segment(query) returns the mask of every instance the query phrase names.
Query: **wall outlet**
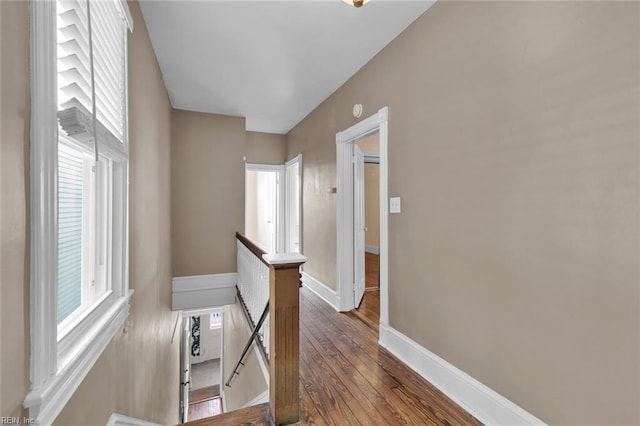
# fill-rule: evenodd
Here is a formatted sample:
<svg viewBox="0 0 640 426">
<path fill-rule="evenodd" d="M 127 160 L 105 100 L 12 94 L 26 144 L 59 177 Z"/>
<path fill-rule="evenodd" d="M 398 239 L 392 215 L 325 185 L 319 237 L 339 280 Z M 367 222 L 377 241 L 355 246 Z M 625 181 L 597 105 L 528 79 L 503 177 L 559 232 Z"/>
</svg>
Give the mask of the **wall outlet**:
<svg viewBox="0 0 640 426">
<path fill-rule="evenodd" d="M 390 205 L 390 213 L 400 213 L 401 211 L 401 201 L 400 197 L 392 197 L 391 199 L 390 197 L 390 202 L 389 207 Z"/>
</svg>

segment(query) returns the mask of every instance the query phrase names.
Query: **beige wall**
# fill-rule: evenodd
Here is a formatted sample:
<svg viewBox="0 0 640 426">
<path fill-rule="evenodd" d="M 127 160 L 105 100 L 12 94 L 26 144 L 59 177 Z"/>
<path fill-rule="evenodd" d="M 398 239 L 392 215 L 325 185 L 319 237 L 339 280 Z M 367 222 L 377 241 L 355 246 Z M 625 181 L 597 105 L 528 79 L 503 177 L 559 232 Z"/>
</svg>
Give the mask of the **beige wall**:
<svg viewBox="0 0 640 426">
<path fill-rule="evenodd" d="M 28 7 L 27 2 L 1 1 L 0 5 L 1 81 L 1 97 L 0 204 L 1 242 L 0 275 L 1 284 L 0 299 L 0 416 L 19 416 L 23 414 L 22 403 L 29 386 L 28 360 L 29 346 L 29 302 L 28 283 L 29 279 L 28 210 L 28 161 L 29 114 L 28 91 Z"/>
<path fill-rule="evenodd" d="M 254 345 L 247 353 L 243 366 L 238 370 L 239 374 L 234 377 L 230 387 L 224 386 L 225 412 L 238 410 L 267 390 L 268 385 L 259 363 L 259 355 Z M 239 303 L 226 306 L 223 321 L 223 349 L 222 372 L 224 383 L 228 380 L 250 336 L 250 332 L 245 318 Z"/>
<path fill-rule="evenodd" d="M 111 413 L 117 412 L 165 424 L 176 423 L 178 414 L 179 368 L 178 361 L 179 342 L 170 342 L 174 317 L 169 308 L 171 291 L 169 209 L 169 102 L 137 2 L 130 3 L 136 30 L 130 38 L 130 253 L 130 287 L 134 290 L 128 332 L 119 334 L 111 342 L 58 418 L 56 424 L 71 425 L 105 424 Z M 28 388 L 28 229 L 28 153 L 28 2 L 1 2 L 2 15 L 2 309 L 1 412 L 3 416 L 21 414 L 21 405 Z M 144 359 L 145 368 L 140 368 L 140 359 Z"/>
<path fill-rule="evenodd" d="M 173 110 L 171 117 L 171 177 L 172 199 L 171 204 L 173 272 L 174 276 L 185 276 L 236 272 L 235 232 L 244 230 L 244 188 L 245 118 Z"/>
<path fill-rule="evenodd" d="M 402 197 L 402 213 L 389 216 L 390 325 L 547 422 L 562 424 L 640 424 L 639 403 L 640 341 L 639 306 L 639 90 L 640 12 L 638 3 L 586 2 L 438 2 L 287 135 L 288 153 L 304 152 L 304 236 L 307 273 L 336 288 L 335 196 L 325 190 L 335 184 L 335 133 L 355 124 L 350 114 L 353 103 L 363 103 L 366 117 L 389 105 L 389 195 Z"/>
<path fill-rule="evenodd" d="M 282 165 L 287 161 L 286 154 L 286 135 L 246 131 L 246 162 L 250 163 L 263 164 Z"/>
</svg>

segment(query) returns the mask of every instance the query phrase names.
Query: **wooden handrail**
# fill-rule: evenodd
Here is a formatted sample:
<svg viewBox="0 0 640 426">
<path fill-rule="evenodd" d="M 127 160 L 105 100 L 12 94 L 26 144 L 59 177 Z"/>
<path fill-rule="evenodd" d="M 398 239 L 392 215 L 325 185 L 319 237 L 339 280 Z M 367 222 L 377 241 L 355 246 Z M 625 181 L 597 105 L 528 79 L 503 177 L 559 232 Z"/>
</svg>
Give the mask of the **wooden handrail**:
<svg viewBox="0 0 640 426">
<path fill-rule="evenodd" d="M 267 253 L 246 237 L 238 232 L 236 232 L 236 238 L 248 249 L 263 263 L 268 266 L 270 266 L 263 257 Z"/>
</svg>

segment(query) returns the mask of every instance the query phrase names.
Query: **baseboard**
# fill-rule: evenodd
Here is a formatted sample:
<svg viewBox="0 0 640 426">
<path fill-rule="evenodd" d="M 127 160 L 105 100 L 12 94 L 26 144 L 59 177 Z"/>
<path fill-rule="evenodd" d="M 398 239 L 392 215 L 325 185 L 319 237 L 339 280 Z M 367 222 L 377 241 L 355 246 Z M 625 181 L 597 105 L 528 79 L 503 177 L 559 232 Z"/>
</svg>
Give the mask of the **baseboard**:
<svg viewBox="0 0 640 426">
<path fill-rule="evenodd" d="M 237 273 L 229 273 L 178 277 L 174 277 L 172 281 L 172 307 L 173 311 L 207 308 L 227 305 L 235 303 L 237 277 Z"/>
<path fill-rule="evenodd" d="M 155 423 L 149 422 L 134 418 L 115 413 L 113 413 L 110 417 L 108 421 L 107 426 L 162 426 Z"/>
<path fill-rule="evenodd" d="M 435 386 L 464 409 L 485 424 L 498 425 L 545 425 L 545 423 L 480 382 L 423 347 L 403 334 L 387 325 L 380 324 L 380 344 L 415 371 Z"/>
<path fill-rule="evenodd" d="M 380 250 L 378 246 L 369 245 L 365 245 L 365 251 L 369 253 L 376 254 L 380 255 Z"/>
<path fill-rule="evenodd" d="M 304 286 L 312 291 L 322 299 L 330 305 L 337 311 L 339 311 L 340 302 L 339 297 L 336 291 L 330 288 L 318 280 L 303 271 L 301 274 L 302 278 L 302 282 Z"/>
<path fill-rule="evenodd" d="M 269 389 L 267 389 L 267 390 L 260 394 L 256 397 L 244 405 L 242 408 L 245 408 L 264 403 L 269 402 Z"/>
</svg>

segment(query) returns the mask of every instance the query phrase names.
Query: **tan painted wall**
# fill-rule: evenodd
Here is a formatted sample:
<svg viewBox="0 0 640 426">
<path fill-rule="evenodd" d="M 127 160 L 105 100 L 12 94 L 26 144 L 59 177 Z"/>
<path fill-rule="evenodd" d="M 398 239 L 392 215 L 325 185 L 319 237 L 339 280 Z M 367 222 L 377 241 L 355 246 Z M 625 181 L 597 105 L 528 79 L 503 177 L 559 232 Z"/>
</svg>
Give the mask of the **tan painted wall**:
<svg viewBox="0 0 640 426">
<path fill-rule="evenodd" d="M 286 137 L 285 135 L 246 131 L 246 161 L 250 163 L 280 165 L 286 163 Z"/>
<path fill-rule="evenodd" d="M 174 276 L 185 276 L 236 272 L 236 255 L 235 232 L 244 230 L 244 188 L 245 118 L 174 110 L 171 116 L 171 170 L 172 174 L 171 183 L 172 193 L 171 210 L 172 214 L 173 270 Z"/>
<path fill-rule="evenodd" d="M 169 176 L 169 102 L 138 5 L 132 1 L 131 6 L 136 31 L 130 38 L 129 50 L 130 60 L 130 285 L 135 291 L 132 301 L 129 331 L 114 338 L 58 418 L 56 424 L 71 425 L 104 424 L 113 411 L 165 424 L 175 423 L 178 415 L 178 358 L 179 342 L 170 343 L 175 315 L 170 312 L 171 273 L 170 269 Z M 24 397 L 28 389 L 28 218 L 28 108 L 28 2 L 2 2 L 2 257 L 2 386 L 1 415 L 19 415 Z M 145 368 L 140 368 L 140 359 L 144 359 Z"/>
<path fill-rule="evenodd" d="M 352 104 L 363 103 L 366 117 L 389 105 L 389 195 L 402 197 L 402 213 L 389 216 L 390 325 L 547 422 L 561 424 L 640 424 L 639 404 L 640 340 L 639 273 L 639 168 L 640 4 L 633 2 L 438 2 L 288 134 L 288 153 L 304 152 L 304 234 L 307 272 L 334 288 L 336 283 L 335 196 L 326 193 L 326 187 L 335 186 L 335 133 L 353 125 Z"/>
<path fill-rule="evenodd" d="M 28 283 L 29 279 L 28 210 L 28 190 L 29 186 L 28 169 L 29 158 L 28 149 L 29 125 L 28 77 L 28 7 L 26 2 L 2 1 L 0 5 L 1 80 L 1 101 L 0 200 L 1 246 L 0 271 L 0 416 L 23 416 L 22 403 L 29 387 L 28 359 L 29 347 L 29 302 Z"/>
<path fill-rule="evenodd" d="M 267 390 L 268 386 L 258 360 L 259 355 L 253 346 L 248 352 L 238 374 L 234 377 L 230 387 L 223 386 L 225 405 L 225 412 L 233 411 L 241 408 Z M 226 306 L 223 321 L 223 349 L 222 372 L 224 383 L 228 380 L 250 336 L 250 332 L 239 303 Z"/>
<path fill-rule="evenodd" d="M 365 244 L 369 246 L 379 247 L 380 229 L 380 200 L 379 193 L 380 189 L 379 180 L 379 164 L 367 163 L 364 165 L 365 193 Z"/>
<path fill-rule="evenodd" d="M 379 153 L 379 133 L 375 133 L 358 140 L 357 143 L 361 150 L 366 153 Z"/>
</svg>

